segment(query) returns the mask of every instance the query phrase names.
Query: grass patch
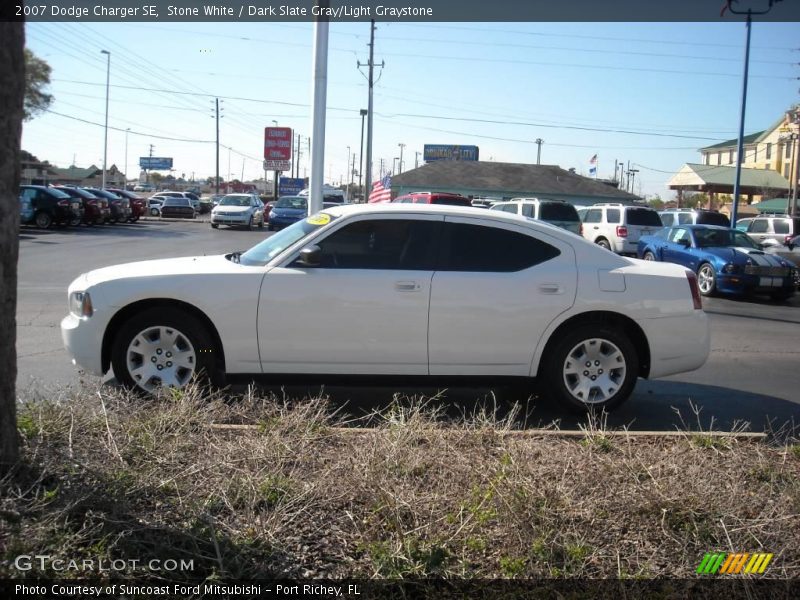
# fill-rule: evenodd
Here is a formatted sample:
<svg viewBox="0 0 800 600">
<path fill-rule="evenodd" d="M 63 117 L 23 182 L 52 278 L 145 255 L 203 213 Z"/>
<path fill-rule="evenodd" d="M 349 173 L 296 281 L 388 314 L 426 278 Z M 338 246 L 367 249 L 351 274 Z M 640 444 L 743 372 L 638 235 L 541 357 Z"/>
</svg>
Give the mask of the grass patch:
<svg viewBox="0 0 800 600">
<path fill-rule="evenodd" d="M 794 438 L 780 444 L 694 432 L 666 439 L 610 435 L 601 416 L 588 418 L 581 438 L 519 433 L 514 410 L 503 420 L 483 410 L 456 422 L 443 420 L 435 402 L 397 398 L 392 407 L 368 416 L 369 428 L 331 408 L 323 398 L 290 399 L 248 392 L 234 399 L 191 388 L 147 400 L 103 388 L 83 389 L 49 398 L 41 393 L 20 405 L 18 425 L 23 442 L 23 462 L 0 482 L 0 577 L 16 577 L 12 559 L 21 554 L 46 554 L 73 559 L 174 558 L 194 561 L 191 571 L 171 573 L 169 578 L 374 577 L 530 578 L 691 577 L 704 554 L 713 549 L 776 553 L 765 577 L 800 578 L 800 448 Z M 131 568 L 119 577 L 134 579 L 144 574 Z M 53 576 L 45 570 L 27 576 Z"/>
</svg>

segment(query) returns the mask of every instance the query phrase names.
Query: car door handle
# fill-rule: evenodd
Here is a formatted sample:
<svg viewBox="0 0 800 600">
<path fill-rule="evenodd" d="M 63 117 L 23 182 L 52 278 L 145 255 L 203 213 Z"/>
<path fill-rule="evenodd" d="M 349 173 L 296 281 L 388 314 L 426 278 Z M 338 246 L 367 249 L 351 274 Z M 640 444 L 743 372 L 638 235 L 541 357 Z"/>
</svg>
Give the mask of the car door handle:
<svg viewBox="0 0 800 600">
<path fill-rule="evenodd" d="M 411 292 L 416 291 L 420 291 L 421 287 L 419 283 L 414 281 L 396 281 L 394 285 L 397 291 Z"/>
<path fill-rule="evenodd" d="M 538 286 L 539 292 L 545 294 L 560 294 L 564 291 L 561 285 L 554 283 L 543 283 Z"/>
</svg>

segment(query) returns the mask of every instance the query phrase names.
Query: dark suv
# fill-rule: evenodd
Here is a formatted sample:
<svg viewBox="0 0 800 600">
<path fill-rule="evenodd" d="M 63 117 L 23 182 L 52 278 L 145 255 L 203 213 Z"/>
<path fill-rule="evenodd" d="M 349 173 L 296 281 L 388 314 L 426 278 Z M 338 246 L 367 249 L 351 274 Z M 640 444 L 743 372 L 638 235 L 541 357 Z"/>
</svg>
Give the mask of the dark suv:
<svg viewBox="0 0 800 600">
<path fill-rule="evenodd" d="M 109 191 L 96 188 L 84 188 L 94 195 L 105 199 L 109 202 L 110 214 L 109 220 L 113 223 L 122 222 L 127 221 L 131 216 L 132 212 L 129 200 Z"/>
<path fill-rule="evenodd" d="M 80 223 L 84 213 L 82 203 L 79 199 L 72 198 L 67 194 L 59 190 L 37 185 L 20 185 L 19 202 L 31 205 L 30 218 L 22 224 L 33 224 L 41 228 L 49 228 L 53 223 L 62 224 Z"/>
<path fill-rule="evenodd" d="M 135 222 L 146 213 L 147 200 L 144 198 L 130 191 L 112 188 L 107 188 L 107 190 L 121 197 L 126 198 L 129 200 L 131 211 L 131 215 L 128 220 L 131 222 Z"/>
<path fill-rule="evenodd" d="M 81 200 L 84 211 L 82 221 L 88 225 L 102 224 L 110 218 L 110 211 L 107 200 L 99 198 L 90 192 L 81 188 L 70 186 L 54 186 L 52 187 L 68 195 L 72 198 Z"/>
</svg>

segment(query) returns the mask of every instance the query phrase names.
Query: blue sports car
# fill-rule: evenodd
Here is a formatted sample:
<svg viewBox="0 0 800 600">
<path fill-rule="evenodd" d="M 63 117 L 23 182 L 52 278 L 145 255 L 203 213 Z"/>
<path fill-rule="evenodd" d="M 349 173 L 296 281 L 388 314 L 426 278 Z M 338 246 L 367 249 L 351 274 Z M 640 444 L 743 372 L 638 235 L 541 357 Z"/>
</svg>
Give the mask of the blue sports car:
<svg viewBox="0 0 800 600">
<path fill-rule="evenodd" d="M 793 276 L 794 265 L 780 257 L 763 252 L 755 242 L 743 232 L 718 226 L 704 225 L 682 225 L 664 229 L 653 235 L 640 237 L 637 250 L 639 258 L 677 263 L 690 269 L 697 274 L 699 287 L 702 294 L 708 296 L 718 292 L 736 294 L 762 293 L 768 294 L 776 301 L 786 300 L 794 293 Z"/>
</svg>

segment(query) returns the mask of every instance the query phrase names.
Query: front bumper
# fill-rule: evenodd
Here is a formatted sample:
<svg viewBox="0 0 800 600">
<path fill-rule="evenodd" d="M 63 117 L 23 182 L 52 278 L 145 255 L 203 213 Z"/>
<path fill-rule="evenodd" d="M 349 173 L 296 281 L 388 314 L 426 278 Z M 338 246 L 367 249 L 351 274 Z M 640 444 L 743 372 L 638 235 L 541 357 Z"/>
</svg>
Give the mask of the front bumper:
<svg viewBox="0 0 800 600">
<path fill-rule="evenodd" d="M 739 294 L 761 294 L 784 293 L 790 292 L 794 290 L 794 282 L 792 276 L 784 277 L 779 277 L 771 276 L 763 277 L 756 275 L 717 275 L 717 290 L 722 293 Z"/>
<path fill-rule="evenodd" d="M 63 318 L 60 325 L 63 343 L 74 364 L 91 373 L 99 376 L 103 376 L 100 351 L 102 344 L 102 333 L 104 327 L 101 319 L 97 319 L 97 314 L 88 319 L 81 319 L 71 313 Z"/>
<path fill-rule="evenodd" d="M 226 215 L 212 212 L 211 219 L 211 224 L 240 225 L 247 225 L 250 220 L 250 214 L 246 213 L 234 215 Z"/>
</svg>

